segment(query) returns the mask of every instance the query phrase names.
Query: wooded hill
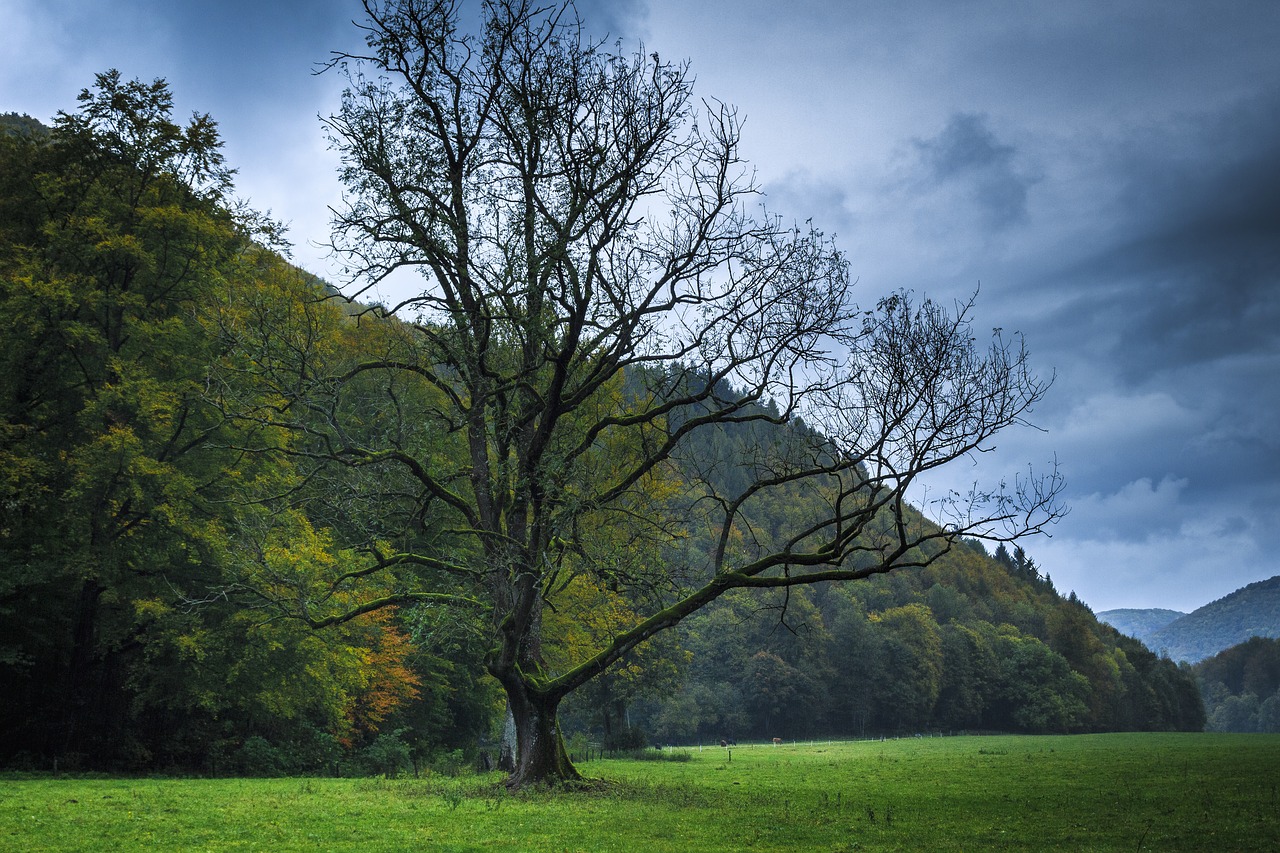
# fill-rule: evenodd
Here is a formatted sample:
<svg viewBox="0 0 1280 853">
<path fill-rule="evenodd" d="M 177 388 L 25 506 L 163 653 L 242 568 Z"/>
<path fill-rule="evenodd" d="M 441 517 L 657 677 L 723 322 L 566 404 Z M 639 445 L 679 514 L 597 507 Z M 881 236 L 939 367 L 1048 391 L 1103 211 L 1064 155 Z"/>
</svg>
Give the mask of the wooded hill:
<svg viewBox="0 0 1280 853">
<path fill-rule="evenodd" d="M 977 540 L 968 540 L 926 569 L 895 572 L 852 584 L 833 584 L 778 593 L 771 597 L 731 595 L 683 622 L 655 678 L 645 666 L 624 667 L 621 674 L 607 674 L 570 702 L 565 721 L 610 744 L 717 742 L 720 738 L 799 738 L 969 730 L 1048 732 L 1135 730 L 1200 730 L 1204 716 L 1190 673 L 1098 620 L 1073 593 L 1063 597 L 1022 548 L 999 546 L 992 555 Z M 786 441 L 785 429 L 758 425 L 721 430 L 696 446 L 697 474 L 686 472 L 686 481 L 715 478 L 719 491 L 733 492 L 729 480 L 751 481 L 747 471 L 761 442 Z M 798 493 L 753 507 L 740 547 L 769 548 L 771 532 L 786 528 L 785 516 L 818 512 L 806 504 L 820 497 Z M 664 559 L 692 567 L 702 565 L 712 544 L 692 525 Z M 697 518 L 693 503 L 680 514 Z"/>
<path fill-rule="evenodd" d="M 1253 583 L 1187 614 L 1164 610 L 1110 611 L 1098 614 L 1101 619 L 1175 660 L 1196 663 L 1254 637 L 1280 638 L 1280 575 L 1266 580 Z"/>
<path fill-rule="evenodd" d="M 980 543 L 971 541 L 924 570 L 893 573 L 858 583 L 795 591 L 766 600 L 735 595 L 691 618 L 680 628 L 677 654 L 662 686 L 608 674 L 572 704 L 566 720 L 613 744 L 716 742 L 720 738 L 809 738 L 966 731 L 1066 732 L 1132 730 L 1200 730 L 1205 721 L 1190 673 L 1101 622 L 1073 595 L 1062 597 L 1019 547 L 988 555 Z"/>
<path fill-rule="evenodd" d="M 1280 733 L 1280 639 L 1253 637 L 1196 664 L 1193 668 L 1199 681 L 1208 716 L 1207 729 L 1213 731 L 1247 733 Z"/>
<path fill-rule="evenodd" d="M 1100 612 L 1096 614 L 1099 620 L 1112 626 L 1124 634 L 1144 640 L 1156 631 L 1166 626 L 1175 620 L 1188 614 L 1180 611 L 1158 608 L 1149 608 L 1145 609 L 1117 609 Z"/>
<path fill-rule="evenodd" d="M 407 564 L 371 591 L 355 592 L 355 553 L 342 545 L 351 529 L 387 531 L 376 547 L 392 548 L 404 525 L 447 544 L 449 534 L 425 518 L 394 518 L 396 481 L 380 469 L 318 462 L 323 424 L 335 421 L 444 455 L 457 449 L 412 416 L 421 391 L 395 382 L 368 382 L 327 410 L 281 381 L 304 350 L 309 378 L 336 375 L 374 353 L 388 359 L 404 346 L 400 326 L 342 302 L 278 253 L 278 228 L 231 202 L 231 177 L 208 115 L 175 125 L 167 87 L 104 76 L 45 137 L 26 119 L 4 123 L 23 132 L 0 134 L 0 541 L 0 762 L 12 766 L 199 770 L 218 773 L 379 772 L 410 760 L 454 762 L 496 731 L 504 706 L 483 662 L 490 647 L 483 618 L 427 606 L 386 608 L 312 631 L 263 590 L 294 590 L 348 606 L 422 587 L 431 567 Z M 732 593 L 639 649 L 570 698 L 565 728 L 616 743 L 715 737 L 835 735 L 973 728 L 1030 731 L 1201 728 L 1204 714 L 1190 675 L 1100 623 L 1075 596 L 1061 597 L 1024 553 L 969 543 L 918 571 L 901 571 L 855 584 L 779 592 L 772 600 Z M 752 451 L 806 428 L 755 423 L 710 430 L 640 498 L 681 510 L 686 523 L 656 539 L 604 540 L 620 565 L 661 559 L 692 575 L 706 570 L 710 534 L 700 524 L 709 482 L 724 490 L 760 460 Z M 551 670 L 634 618 L 628 591 L 580 577 L 549 592 L 547 622 L 562 621 L 544 653 Z M 746 551 L 767 546 L 782 519 L 802 523 L 821 494 L 776 492 L 750 506 L 728 546 Z M 314 419 L 283 427 L 279 414 L 300 411 Z M 620 378 L 611 400 L 625 401 L 629 376 Z"/>
</svg>

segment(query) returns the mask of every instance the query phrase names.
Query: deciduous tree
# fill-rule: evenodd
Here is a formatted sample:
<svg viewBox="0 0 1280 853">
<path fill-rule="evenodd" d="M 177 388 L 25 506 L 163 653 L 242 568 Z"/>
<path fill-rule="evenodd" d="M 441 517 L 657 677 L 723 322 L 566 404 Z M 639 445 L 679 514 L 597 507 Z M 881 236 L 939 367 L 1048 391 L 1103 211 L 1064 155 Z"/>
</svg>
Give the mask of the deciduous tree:
<svg viewBox="0 0 1280 853">
<path fill-rule="evenodd" d="M 231 174 L 223 164 L 215 126 L 208 116 L 195 115 L 185 127 L 172 120 L 172 96 L 163 80 L 140 84 L 110 70 L 80 94 L 80 110 L 59 114 L 53 133 L 6 143 L 6 181 L 18 202 L 0 209 L 0 416 L 0 461 L 9 475 L 0 487 L 0 557 L 5 565 L 0 601 L 21 617 L 20 656 L 9 693 L 23 696 L 25 707 L 57 707 L 22 720 L 24 748 L 48 754 L 110 750 L 111 725 L 128 711 L 119 687 L 127 654 L 138 649 L 139 625 L 132 604 L 197 570 L 212 532 L 210 515 L 199 510 L 227 460 L 204 442 L 223 425 L 202 403 L 199 383 L 211 350 L 193 319 L 194 307 L 246 242 L 241 225 L 224 207 Z"/>
<path fill-rule="evenodd" d="M 938 503 L 931 522 L 907 504 L 920 477 L 988 446 L 998 431 L 1022 423 L 1045 390 L 1017 340 L 977 344 L 965 304 L 953 312 L 897 294 L 864 311 L 852 303 L 849 266 L 830 238 L 811 226 L 792 226 L 759 207 L 760 194 L 739 154 L 741 119 L 731 106 L 695 99 L 689 69 L 650 52 L 618 53 L 586 40 L 571 4 L 542 7 L 520 0 L 485 2 L 482 32 L 467 33 L 452 0 L 365 0 L 367 52 L 335 57 L 351 85 L 327 126 L 342 159 L 347 203 L 337 214 L 335 244 L 369 286 L 406 270 L 422 272 L 419 292 L 389 309 L 404 321 L 401 342 L 327 374 L 292 368 L 298 387 L 274 418 L 293 427 L 315 463 L 364 472 L 367 515 L 339 545 L 351 556 L 324 590 L 258 590 L 312 626 L 332 624 L 390 604 L 416 604 L 478 615 L 490 639 L 486 667 L 506 691 L 518 731 L 518 760 L 510 785 L 577 779 L 555 721 L 561 700 L 656 635 L 733 589 L 781 589 L 929 564 L 961 535 L 1007 539 L 1038 530 L 1057 515 L 1057 478 L 1023 480 L 1010 490 L 976 491 Z M 545 608 L 578 575 L 623 594 L 630 614 L 589 653 L 555 668 L 548 663 Z M 629 560 L 619 540 L 669 540 L 691 524 L 707 532 L 708 548 L 685 564 Z M 824 511 L 766 531 L 752 525 L 754 508 L 801 493 L 814 497 Z M 720 430 L 745 430 L 748 460 L 727 473 L 696 437 Z M 384 393 L 377 431 L 360 422 L 353 396 Z M 660 497 L 673 474 L 687 484 L 682 502 Z"/>
</svg>

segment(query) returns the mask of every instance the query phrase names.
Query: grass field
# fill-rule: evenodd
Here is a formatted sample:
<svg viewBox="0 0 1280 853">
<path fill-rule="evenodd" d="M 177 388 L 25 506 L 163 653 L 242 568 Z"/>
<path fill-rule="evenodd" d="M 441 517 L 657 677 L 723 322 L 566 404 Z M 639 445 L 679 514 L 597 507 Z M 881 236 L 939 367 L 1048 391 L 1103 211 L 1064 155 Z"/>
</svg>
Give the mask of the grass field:
<svg viewBox="0 0 1280 853">
<path fill-rule="evenodd" d="M 594 793 L 505 793 L 499 775 L 405 779 L 215 779 L 0 777 L 0 849 L 8 851 L 252 850 L 267 851 L 621 851 L 862 851 L 867 850 L 1280 851 L 1280 736 L 1119 734 L 1065 737 L 969 737 L 704 749 L 683 761 L 596 761 L 582 766 L 584 773 L 610 783 Z"/>
</svg>

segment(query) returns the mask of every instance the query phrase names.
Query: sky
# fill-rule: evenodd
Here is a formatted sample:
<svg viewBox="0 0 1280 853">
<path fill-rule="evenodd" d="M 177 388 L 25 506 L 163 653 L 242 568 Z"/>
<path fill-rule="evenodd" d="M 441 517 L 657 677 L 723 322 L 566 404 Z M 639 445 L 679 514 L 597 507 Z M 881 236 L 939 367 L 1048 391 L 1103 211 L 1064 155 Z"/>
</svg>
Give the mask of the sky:
<svg viewBox="0 0 1280 853">
<path fill-rule="evenodd" d="M 1280 570 L 1280 349 L 1280 4 L 1270 0 L 1045 0 L 846 0 L 582 0 L 577 6 L 590 31 L 671 59 L 689 59 L 698 95 L 734 104 L 745 119 L 743 148 L 774 211 L 800 222 L 811 219 L 848 253 L 861 305 L 902 289 L 949 304 L 977 293 L 975 328 L 1024 334 L 1036 370 L 1055 379 L 1030 428 L 1000 434 L 995 452 L 957 466 L 939 488 L 1059 465 L 1071 511 L 1050 533 L 1021 543 L 1062 592 L 1074 591 L 1095 610 L 1158 607 L 1189 611 Z M 315 72 L 333 51 L 361 46 L 355 0 L 0 0 L 0 112 L 22 112 L 48 122 L 58 110 L 74 111 L 78 92 L 109 67 L 129 78 L 169 80 L 180 116 L 208 112 L 219 124 L 240 195 L 290 225 L 296 262 L 338 282 L 341 265 L 322 248 L 341 189 L 319 118 L 336 110 L 344 79 Z"/>
</svg>

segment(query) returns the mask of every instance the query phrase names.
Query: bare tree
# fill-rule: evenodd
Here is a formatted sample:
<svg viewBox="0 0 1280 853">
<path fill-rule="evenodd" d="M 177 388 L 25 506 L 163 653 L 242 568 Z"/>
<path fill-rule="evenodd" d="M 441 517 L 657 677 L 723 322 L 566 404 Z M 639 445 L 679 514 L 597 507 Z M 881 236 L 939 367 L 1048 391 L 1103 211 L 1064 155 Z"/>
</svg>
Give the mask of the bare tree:
<svg viewBox="0 0 1280 853">
<path fill-rule="evenodd" d="M 920 476 L 985 448 L 999 430 L 1021 423 L 1047 387 L 1030 372 L 1020 343 L 976 344 L 964 304 L 953 313 L 899 295 L 863 311 L 853 305 L 847 261 L 826 236 L 811 227 L 791 227 L 764 211 L 751 173 L 738 158 L 740 118 L 728 105 L 695 100 L 688 68 L 642 52 L 624 56 L 586 39 L 571 3 L 540 9 L 523 0 L 486 0 L 482 33 L 465 33 L 452 0 L 364 0 L 368 52 L 335 57 L 351 84 L 327 129 L 343 158 L 347 200 L 336 216 L 335 243 L 369 287 L 404 267 L 422 272 L 421 291 L 388 311 L 403 321 L 383 351 L 323 380 L 329 402 L 308 434 L 324 438 L 315 456 L 376 471 L 381 530 L 356 547 L 361 563 L 344 568 L 325 589 L 349 591 L 384 574 L 400 579 L 360 598 L 272 593 L 278 606 L 318 627 L 395 603 L 482 613 L 490 635 L 487 667 L 508 695 L 519 742 L 511 786 L 576 778 L 555 719 L 560 700 L 647 640 L 730 591 L 849 580 L 932 562 L 960 535 L 1007 539 L 1038 530 L 1059 513 L 1057 474 L 1004 491 L 949 496 L 931 523 L 907 504 Z M 633 615 L 573 665 L 553 672 L 543 653 L 544 615 L 575 576 L 623 592 Z M 825 513 L 768 535 L 750 528 L 752 507 L 771 496 L 803 494 L 821 502 Z M 700 565 L 680 565 L 635 555 L 692 522 L 715 541 Z M 707 431 L 756 428 L 757 437 L 729 485 L 705 452 Z M 375 430 L 344 423 L 342 397 L 381 388 L 387 424 Z"/>
</svg>

